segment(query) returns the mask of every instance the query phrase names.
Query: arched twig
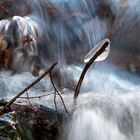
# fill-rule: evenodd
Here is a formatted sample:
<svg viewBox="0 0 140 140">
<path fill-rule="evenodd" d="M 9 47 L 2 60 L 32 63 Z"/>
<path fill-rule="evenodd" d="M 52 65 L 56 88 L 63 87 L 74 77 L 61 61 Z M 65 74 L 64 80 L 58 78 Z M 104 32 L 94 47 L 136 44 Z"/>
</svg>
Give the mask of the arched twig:
<svg viewBox="0 0 140 140">
<path fill-rule="evenodd" d="M 109 45 L 109 41 L 106 41 L 101 47 L 90 60 L 85 66 L 81 74 L 80 78 L 76 87 L 75 94 L 74 93 L 74 98 L 75 100 L 78 96 L 80 91 L 80 88 L 81 86 L 86 73 L 89 68 L 96 59 L 97 57 L 101 55 L 108 46 Z"/>
<path fill-rule="evenodd" d="M 59 96 L 63 104 L 64 108 L 66 112 L 67 114 L 68 112 L 68 111 L 66 107 L 65 103 L 61 95 L 55 86 L 54 82 L 53 81 L 52 75 L 51 74 L 51 70 L 50 72 L 50 79 L 54 89 L 55 90 L 55 94 L 57 93 Z M 57 96 L 55 96 L 55 97 L 56 97 Z"/>
</svg>

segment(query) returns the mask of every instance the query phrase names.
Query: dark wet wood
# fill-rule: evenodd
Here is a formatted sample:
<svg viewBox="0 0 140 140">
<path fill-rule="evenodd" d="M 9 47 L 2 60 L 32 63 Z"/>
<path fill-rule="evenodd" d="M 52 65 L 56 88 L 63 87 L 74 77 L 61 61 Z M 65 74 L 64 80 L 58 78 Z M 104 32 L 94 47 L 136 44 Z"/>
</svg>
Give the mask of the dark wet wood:
<svg viewBox="0 0 140 140">
<path fill-rule="evenodd" d="M 66 112 L 64 111 L 60 111 L 60 109 L 57 113 L 57 117 L 56 114 L 55 107 L 54 109 L 43 106 L 32 108 L 29 106 L 25 105 L 13 104 L 12 106 L 12 110 L 16 111 L 16 114 L 17 118 L 20 128 L 20 132 L 22 136 L 23 137 L 25 138 L 24 134 L 25 135 L 26 133 L 26 139 L 31 140 L 31 139 L 38 140 L 57 140 L 63 135 L 64 125 L 65 127 L 68 119 L 69 119 L 70 115 L 68 116 Z"/>
</svg>

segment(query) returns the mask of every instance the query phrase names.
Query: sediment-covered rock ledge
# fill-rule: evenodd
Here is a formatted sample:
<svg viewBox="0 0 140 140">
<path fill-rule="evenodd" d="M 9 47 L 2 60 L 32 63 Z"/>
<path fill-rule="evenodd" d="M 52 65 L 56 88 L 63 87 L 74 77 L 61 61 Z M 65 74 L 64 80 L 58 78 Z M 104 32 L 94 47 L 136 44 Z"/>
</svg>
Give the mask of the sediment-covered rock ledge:
<svg viewBox="0 0 140 140">
<path fill-rule="evenodd" d="M 37 139 L 44 140 L 58 140 L 63 134 L 64 126 L 66 126 L 67 122 L 71 115 L 72 114 L 68 114 L 63 110 L 57 110 L 57 113 L 55 109 L 55 108 L 48 107 L 41 105 L 39 105 L 32 107 L 30 105 L 16 104 L 12 104 L 11 108 L 11 112 L 6 113 L 0 117 L 0 131 L 1 131 L 0 135 L 0 139 L 8 140 L 9 138 L 13 140 L 39 140 Z"/>
</svg>

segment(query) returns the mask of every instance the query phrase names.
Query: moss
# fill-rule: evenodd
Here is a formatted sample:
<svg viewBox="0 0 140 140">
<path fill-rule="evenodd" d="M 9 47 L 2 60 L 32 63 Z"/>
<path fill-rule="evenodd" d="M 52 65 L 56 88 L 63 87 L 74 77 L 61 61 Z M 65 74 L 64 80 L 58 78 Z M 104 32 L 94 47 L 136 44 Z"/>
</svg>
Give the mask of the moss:
<svg viewBox="0 0 140 140">
<path fill-rule="evenodd" d="M 0 139 L 5 140 L 3 139 L 8 140 L 21 140 L 18 130 L 17 125 L 15 114 L 12 112 L 8 113 L 7 113 L 1 116 L 0 119 Z"/>
</svg>

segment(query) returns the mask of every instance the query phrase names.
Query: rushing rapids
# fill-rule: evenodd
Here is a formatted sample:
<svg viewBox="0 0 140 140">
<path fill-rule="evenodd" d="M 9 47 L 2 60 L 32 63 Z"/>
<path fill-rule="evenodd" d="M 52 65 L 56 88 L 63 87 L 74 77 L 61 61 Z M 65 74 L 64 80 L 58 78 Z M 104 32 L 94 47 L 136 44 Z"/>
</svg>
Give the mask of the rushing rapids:
<svg viewBox="0 0 140 140">
<path fill-rule="evenodd" d="M 121 94 L 111 95 L 113 94 L 103 95 L 95 94 L 89 93 L 91 94 L 85 95 L 78 100 L 79 104 L 77 106 L 76 110 L 73 115 L 72 120 L 68 123 L 68 127 L 66 131 L 67 136 L 63 139 L 72 140 L 94 140 L 92 139 L 99 140 L 115 140 L 119 139 L 124 140 L 136 140 L 140 139 L 140 133 L 139 135 L 140 127 L 139 128 L 140 120 L 140 114 L 138 111 L 139 107 L 140 109 L 140 105 L 139 101 L 140 97 L 139 93 L 135 93 Z"/>
<path fill-rule="evenodd" d="M 28 72 L 30 71 L 35 75 L 39 75 L 40 73 L 35 71 L 41 68 L 47 68 L 49 64 L 55 61 L 58 61 L 58 67 L 54 71 L 54 77 L 55 83 L 62 94 L 62 96 L 69 111 L 73 113 L 66 124 L 59 140 L 140 140 L 140 105 L 139 101 L 140 97 L 139 62 L 140 45 L 139 37 L 140 33 L 139 28 L 140 27 L 139 23 L 140 19 L 139 8 L 140 1 L 136 0 L 132 1 L 128 0 L 124 1 L 116 0 L 54 0 L 50 1 L 38 0 L 24 0 L 21 11 L 17 8 L 18 13 L 14 12 L 8 14 L 2 7 L 5 17 L 1 16 L 0 27 L 1 37 L 4 34 L 12 39 L 11 41 L 12 47 L 17 48 L 11 53 L 14 55 L 15 63 L 15 67 L 19 68 L 22 73 L 14 72 L 2 69 L 0 73 L 0 97 L 10 99 L 22 89 L 24 88 L 36 78 Z M 109 57 L 103 62 L 95 63 L 86 75 L 82 85 L 80 94 L 78 97 L 76 104 L 74 104 L 73 97 L 75 88 L 83 68 L 85 55 L 95 45 L 104 38 L 109 38 L 111 47 Z M 48 77 L 48 80 L 47 77 L 28 91 L 30 96 L 42 95 L 47 93 L 53 93 L 53 88 Z M 56 108 L 53 101 L 54 97 L 53 94 L 40 99 L 31 99 L 32 105 L 37 104 L 52 108 Z M 23 48 L 26 47 L 25 53 L 26 55 L 22 54 L 19 48 Z M 57 99 L 58 108 L 62 108 L 62 104 L 60 103 L 60 99 Z M 26 62 L 20 65 L 19 58 Z M 10 20 L 14 21 L 10 27 Z M 0 3 L 4 7 L 3 0 Z M 17 102 L 22 100 L 24 102 L 22 99 L 18 99 Z M 20 5 L 17 2 L 17 7 Z M 7 49 L 11 51 L 8 46 Z"/>
</svg>

